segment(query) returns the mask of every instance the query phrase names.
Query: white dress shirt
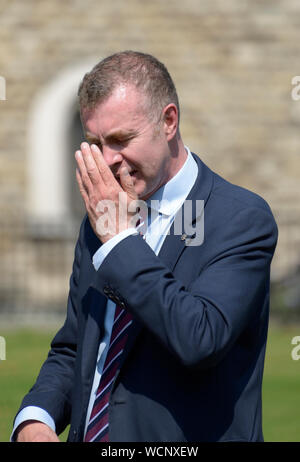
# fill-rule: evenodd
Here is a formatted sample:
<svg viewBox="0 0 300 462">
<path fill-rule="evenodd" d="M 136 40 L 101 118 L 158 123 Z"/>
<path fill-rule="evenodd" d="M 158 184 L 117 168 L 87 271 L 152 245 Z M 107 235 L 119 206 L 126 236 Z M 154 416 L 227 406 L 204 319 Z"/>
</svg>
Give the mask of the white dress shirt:
<svg viewBox="0 0 300 462">
<path fill-rule="evenodd" d="M 147 202 L 148 208 L 152 209 L 148 216 L 148 226 L 141 224 L 138 229 L 144 228 L 144 238 L 157 256 L 174 220 L 175 215 L 182 205 L 193 186 L 196 180 L 198 172 L 197 164 L 193 158 L 189 149 L 185 147 L 188 155 L 184 164 L 177 174 L 167 183 L 154 193 Z M 97 361 L 90 397 L 87 413 L 85 427 L 85 434 L 95 398 L 107 352 L 112 329 L 115 309 L 115 303 L 108 299 L 104 325 L 104 336 L 99 346 Z M 12 434 L 12 440 L 15 429 L 26 420 L 37 420 L 47 424 L 51 428 L 55 431 L 55 423 L 52 417 L 44 410 L 39 407 L 33 406 L 29 406 L 20 411 L 16 418 Z M 137 228 L 130 228 L 115 236 L 100 247 L 93 257 L 93 264 L 97 272 L 105 258 L 114 247 L 122 240 L 128 236 L 137 233 Z"/>
</svg>

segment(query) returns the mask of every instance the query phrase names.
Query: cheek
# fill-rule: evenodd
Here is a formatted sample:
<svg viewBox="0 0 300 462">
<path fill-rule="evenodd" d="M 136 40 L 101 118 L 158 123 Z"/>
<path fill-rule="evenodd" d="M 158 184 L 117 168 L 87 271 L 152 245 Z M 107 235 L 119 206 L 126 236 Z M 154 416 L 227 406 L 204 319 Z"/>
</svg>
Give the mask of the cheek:
<svg viewBox="0 0 300 462">
<path fill-rule="evenodd" d="M 162 167 L 162 162 L 160 158 L 156 158 L 156 157 L 150 154 L 145 160 L 144 162 L 141 166 L 145 173 L 146 174 L 151 177 L 154 177 L 158 175 Z"/>
<path fill-rule="evenodd" d="M 138 170 L 139 174 L 138 177 L 140 181 L 143 180 L 147 182 L 155 182 L 161 178 L 165 169 L 165 155 L 161 151 L 160 146 L 156 146 L 155 143 L 150 144 L 150 142 L 142 146 L 139 146 L 138 149 L 134 149 L 129 153 L 127 158 L 130 164 L 131 160 L 131 165 Z M 149 145 L 151 147 L 149 150 Z"/>
</svg>

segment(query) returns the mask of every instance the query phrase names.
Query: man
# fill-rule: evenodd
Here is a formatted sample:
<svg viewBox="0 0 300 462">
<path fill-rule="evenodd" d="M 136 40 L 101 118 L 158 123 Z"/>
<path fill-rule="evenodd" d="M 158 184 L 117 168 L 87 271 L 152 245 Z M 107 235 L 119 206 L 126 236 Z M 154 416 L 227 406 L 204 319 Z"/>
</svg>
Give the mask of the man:
<svg viewBox="0 0 300 462">
<path fill-rule="evenodd" d="M 261 390 L 268 322 L 270 266 L 277 239 L 277 228 L 269 207 L 262 198 L 221 178 L 213 172 L 183 144 L 179 129 L 179 103 L 174 85 L 165 66 L 150 55 L 130 51 L 116 54 L 105 59 L 84 77 L 79 89 L 80 111 L 87 140 L 76 153 L 78 183 L 87 211 L 76 247 L 65 324 L 52 341 L 50 352 L 31 391 L 25 396 L 15 422 L 13 437 L 20 441 L 58 441 L 57 435 L 70 423 L 69 441 L 262 441 Z M 141 222 L 136 223 L 136 199 L 147 201 L 148 212 L 140 211 Z M 115 332 L 120 318 L 124 324 Z"/>
</svg>

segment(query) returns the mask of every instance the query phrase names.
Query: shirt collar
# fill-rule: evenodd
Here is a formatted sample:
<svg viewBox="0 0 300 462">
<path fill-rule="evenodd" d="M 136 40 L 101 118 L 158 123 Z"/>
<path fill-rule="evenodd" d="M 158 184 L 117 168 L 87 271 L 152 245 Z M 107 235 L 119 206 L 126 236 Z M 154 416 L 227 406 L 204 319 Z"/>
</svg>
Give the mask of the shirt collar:
<svg viewBox="0 0 300 462">
<path fill-rule="evenodd" d="M 175 213 L 181 206 L 195 183 L 198 173 L 198 166 L 191 153 L 189 148 L 185 146 L 187 157 L 184 164 L 174 177 L 154 193 L 147 201 L 147 206 L 162 214 L 169 216 Z"/>
</svg>

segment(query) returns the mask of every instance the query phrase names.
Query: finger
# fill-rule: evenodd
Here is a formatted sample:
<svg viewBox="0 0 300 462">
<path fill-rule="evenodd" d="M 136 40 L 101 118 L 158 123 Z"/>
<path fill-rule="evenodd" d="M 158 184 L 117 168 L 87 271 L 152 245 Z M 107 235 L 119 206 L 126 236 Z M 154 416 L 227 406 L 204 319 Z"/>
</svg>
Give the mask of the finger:
<svg viewBox="0 0 300 462">
<path fill-rule="evenodd" d="M 105 184 L 111 184 L 112 180 L 118 183 L 113 174 L 110 168 L 106 162 L 98 146 L 92 143 L 91 148 L 91 152 L 93 156 L 94 161 L 97 167 L 102 180 Z"/>
<path fill-rule="evenodd" d="M 81 178 L 84 187 L 87 192 L 88 193 L 92 193 L 94 187 L 88 174 L 85 163 L 83 157 L 82 153 L 80 150 L 76 151 L 75 156 L 78 168 Z"/>
<path fill-rule="evenodd" d="M 123 189 L 129 196 L 133 198 L 137 197 L 134 187 L 133 180 L 127 168 L 125 167 L 123 167 L 120 171 L 120 182 Z"/>
<path fill-rule="evenodd" d="M 92 184 L 94 185 L 98 185 L 101 180 L 101 176 L 99 174 L 99 170 L 96 163 L 90 147 L 88 143 L 84 142 L 81 145 L 82 157 L 85 165 L 86 171 L 89 177 Z"/>
<path fill-rule="evenodd" d="M 85 205 L 87 209 L 88 201 L 88 195 L 86 190 L 83 184 L 83 183 L 79 169 L 76 169 L 76 179 L 78 184 L 79 190 L 85 204 Z"/>
</svg>

